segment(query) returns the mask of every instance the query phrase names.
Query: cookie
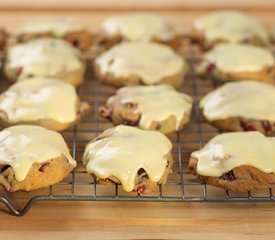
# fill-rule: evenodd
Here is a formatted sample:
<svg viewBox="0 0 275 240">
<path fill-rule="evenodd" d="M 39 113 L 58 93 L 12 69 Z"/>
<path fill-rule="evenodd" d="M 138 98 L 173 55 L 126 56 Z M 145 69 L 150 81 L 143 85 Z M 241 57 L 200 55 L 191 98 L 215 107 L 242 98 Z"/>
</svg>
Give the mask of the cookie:
<svg viewBox="0 0 275 240">
<path fill-rule="evenodd" d="M 135 191 L 139 193 L 147 193 L 156 191 L 158 184 L 165 184 L 168 175 L 172 170 L 173 161 L 171 152 L 172 144 L 168 138 L 160 132 L 143 130 L 133 127 L 121 125 L 105 131 L 87 145 L 83 157 L 83 163 L 88 173 L 94 177 L 98 183 L 105 184 L 121 184 L 124 190 L 127 192 Z"/>
<path fill-rule="evenodd" d="M 91 44 L 91 33 L 89 33 L 83 24 L 76 19 L 71 17 L 44 16 L 30 20 L 14 33 L 15 39 L 16 37 L 17 42 L 26 42 L 35 39 L 45 37 L 62 38 L 70 43 L 74 46 L 83 50 L 88 49 Z"/>
<path fill-rule="evenodd" d="M 255 81 L 251 81 L 247 80 L 247 81 L 227 83 L 212 92 L 208 93 L 200 102 L 201 112 L 206 120 L 216 127 L 224 131 L 259 131 L 265 134 L 271 134 L 275 129 L 275 111 L 273 104 L 275 101 L 275 87 L 272 85 Z"/>
<path fill-rule="evenodd" d="M 102 117 L 110 119 L 115 125 L 122 124 L 134 126 L 137 126 L 145 130 L 156 130 L 166 134 L 172 133 L 181 129 L 189 122 L 192 108 L 192 98 L 186 94 L 178 92 L 171 86 L 167 85 L 157 85 L 155 86 L 132 86 L 120 88 L 115 95 L 110 97 L 106 102 L 106 106 L 100 107 L 99 111 Z"/>
<path fill-rule="evenodd" d="M 131 43 L 125 42 L 117 45 L 108 50 L 97 58 L 95 61 L 95 70 L 97 77 L 103 82 L 118 87 L 125 85 L 153 85 L 163 83 L 169 84 L 177 87 L 182 84 L 184 75 L 187 71 L 187 64 L 184 59 L 170 48 L 164 45 L 153 43 L 133 42 Z"/>
<path fill-rule="evenodd" d="M 4 72 L 8 79 L 12 81 L 20 81 L 32 77 L 54 77 L 76 86 L 80 85 L 84 79 L 84 74 L 86 65 L 79 51 L 68 43 L 61 39 L 41 38 L 10 47 L 7 52 L 7 58 L 4 67 Z"/>
<path fill-rule="evenodd" d="M 0 153 L 1 157 L 0 162 L 0 183 L 8 192 L 13 192 L 21 190 L 25 191 L 29 191 L 49 186 L 62 181 L 76 165 L 76 161 L 71 156 L 68 147 L 60 134 L 56 132 L 49 130 L 39 126 L 23 125 L 3 129 L 0 133 Z"/>
<path fill-rule="evenodd" d="M 218 135 L 212 139 L 201 149 L 192 153 L 189 163 L 189 168 L 194 175 L 203 180 L 208 184 L 229 190 L 241 192 L 254 190 L 271 188 L 275 183 L 275 139 L 267 137 L 258 132 L 236 132 L 234 133 L 226 133 Z"/>
<path fill-rule="evenodd" d="M 203 76 L 210 76 L 217 80 L 222 81 L 239 81 L 244 79 L 248 79 L 266 82 L 270 83 L 274 83 L 275 79 L 275 60 L 270 50 L 255 46 L 251 45 L 239 44 L 232 44 L 224 43 L 216 46 L 211 50 L 204 55 L 202 61 L 198 67 L 197 70 L 198 73 Z"/>
<path fill-rule="evenodd" d="M 84 116 L 91 110 L 89 104 L 84 102 L 80 102 L 75 89 L 72 85 L 57 79 L 43 78 L 30 78 L 16 83 L 0 95 L 0 125 L 7 127 L 7 126 L 25 124 L 39 125 L 52 130 L 61 131 L 76 125 L 80 120 Z"/>
<path fill-rule="evenodd" d="M 203 48 L 208 49 L 214 46 L 215 44 L 223 42 L 236 43 L 250 43 L 255 45 L 259 45 L 266 46 L 270 41 L 269 34 L 266 27 L 256 19 L 244 13 L 237 11 L 216 11 L 203 16 L 194 21 L 193 25 L 193 29 L 191 33 L 191 38 L 200 44 Z"/>
<path fill-rule="evenodd" d="M 137 41 L 148 42 L 156 42 L 165 44 L 169 45 L 174 48 L 178 47 L 180 43 L 181 38 L 180 34 L 169 20 L 159 15 L 151 13 L 139 12 L 135 12 L 133 13 L 129 13 L 113 16 L 105 20 L 102 25 L 102 42 L 105 46 L 109 47 L 120 42 L 124 41 L 133 42 Z"/>
</svg>

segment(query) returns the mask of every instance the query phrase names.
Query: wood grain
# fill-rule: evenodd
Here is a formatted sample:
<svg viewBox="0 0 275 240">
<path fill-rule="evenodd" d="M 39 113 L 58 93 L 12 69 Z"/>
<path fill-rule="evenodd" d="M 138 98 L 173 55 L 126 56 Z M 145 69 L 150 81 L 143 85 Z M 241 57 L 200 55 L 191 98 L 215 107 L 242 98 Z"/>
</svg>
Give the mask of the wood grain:
<svg viewBox="0 0 275 240">
<path fill-rule="evenodd" d="M 256 239 L 275 239 L 275 203 L 147 203 L 105 202 L 42 202 L 34 205 L 30 211 L 24 217 L 18 218 L 12 216 L 5 212 L 4 206 L 0 204 L 0 239 L 83 239 L 201 239 L 231 239 L 245 240 Z M 43 13 L 50 14 L 75 15 L 85 22 L 90 29 L 98 28 L 101 21 L 108 16 L 115 13 L 110 11 L 96 11 L 60 10 L 58 5 L 65 2 L 60 0 L 52 11 L 48 10 Z M 42 13 L 30 10 L 21 11 L 1 8 L 0 13 L 0 24 L 13 31 L 23 22 Z M 193 11 L 179 11 L 163 10 L 162 14 L 170 18 L 179 26 L 186 27 L 190 26 L 192 20 L 203 13 L 203 10 Z M 275 14 L 273 10 L 263 11 L 253 9 L 249 12 L 269 25 L 273 23 Z M 13 1 L 0 2 L 0 7 L 14 6 L 18 3 L 17 7 L 24 3 Z M 262 1 L 263 5 L 272 3 L 274 1 Z M 173 4 L 177 1 L 166 1 L 166 4 Z M 115 3 L 109 0 L 104 3 L 100 2 L 99 4 Z M 30 5 L 36 1 L 25 1 Z M 214 1 L 206 1 L 211 5 Z M 244 0 L 238 4 L 246 4 Z M 80 4 L 85 1 L 75 1 Z M 70 1 L 67 6 L 72 6 Z M 49 0 L 49 4 L 54 2 Z"/>
</svg>

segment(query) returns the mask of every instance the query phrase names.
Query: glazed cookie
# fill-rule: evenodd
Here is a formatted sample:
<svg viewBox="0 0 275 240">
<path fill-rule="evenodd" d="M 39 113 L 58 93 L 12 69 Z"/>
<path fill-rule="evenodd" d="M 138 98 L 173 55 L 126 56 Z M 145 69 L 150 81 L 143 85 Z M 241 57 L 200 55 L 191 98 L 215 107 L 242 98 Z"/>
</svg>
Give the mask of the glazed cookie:
<svg viewBox="0 0 275 240">
<path fill-rule="evenodd" d="M 266 189 L 274 186 L 275 180 L 275 139 L 266 137 L 258 132 L 237 132 L 235 133 L 225 133 L 217 136 L 212 139 L 200 150 L 192 153 L 189 163 L 189 168 L 194 175 L 203 180 L 208 184 L 229 190 L 242 192 L 247 191 L 261 189 Z"/>
<path fill-rule="evenodd" d="M 16 83 L 0 95 L 0 124 L 5 127 L 13 125 L 27 124 L 40 125 L 49 129 L 57 131 L 61 131 L 70 127 L 76 124 L 80 121 L 81 117 L 85 115 L 89 112 L 90 108 L 89 104 L 80 101 L 73 86 L 57 79 L 37 78 L 32 78 Z"/>
<path fill-rule="evenodd" d="M 184 126 L 190 119 L 192 107 L 192 98 L 186 94 L 178 92 L 172 87 L 168 85 L 159 85 L 155 86 L 136 86 L 124 87 L 118 90 L 116 94 L 107 100 L 106 106 L 99 108 L 101 116 L 110 119 L 115 125 L 122 124 L 134 126 L 138 126 L 145 130 L 157 130 L 167 134 L 177 131 L 183 128 Z"/>
<path fill-rule="evenodd" d="M 206 15 L 199 18 L 193 23 L 193 30 L 191 33 L 191 38 L 198 42 L 202 47 L 207 49 L 210 48 L 217 43 L 223 42 L 238 43 L 249 43 L 257 45 L 267 45 L 270 41 L 268 32 L 265 26 L 257 20 L 250 16 L 241 12 L 235 11 L 218 11 Z"/>
<path fill-rule="evenodd" d="M 108 50 L 97 58 L 95 61 L 95 68 L 96 74 L 101 81 L 117 87 L 125 85 L 153 85 L 162 83 L 166 83 L 175 86 L 181 85 L 183 81 L 183 77 L 187 71 L 187 65 L 184 59 L 170 48 L 161 44 L 136 42 L 130 43 L 124 42 L 126 43 L 121 43 Z"/>
<path fill-rule="evenodd" d="M 206 120 L 219 129 L 226 131 L 259 131 L 265 134 L 269 134 L 275 130 L 275 112 L 273 104 L 275 101 L 275 87 L 269 84 L 253 81 L 242 81 L 244 82 L 229 83 L 225 84 L 219 88 L 207 94 L 200 102 L 200 107 L 203 115 Z"/>
<path fill-rule="evenodd" d="M 76 19 L 71 17 L 59 17 L 55 16 L 45 17 L 46 16 L 34 19 L 33 19 L 24 25 L 14 33 L 15 37 L 18 42 L 26 42 L 37 38 L 46 37 L 50 37 L 61 38 L 68 41 L 74 46 L 79 48 L 83 50 L 87 49 L 91 44 L 91 35 L 86 29 L 84 25 Z"/>
<path fill-rule="evenodd" d="M 197 69 L 198 73 L 204 76 L 211 76 L 218 80 L 223 81 L 237 81 L 245 79 L 256 80 L 270 83 L 274 83 L 275 73 L 275 61 L 273 56 L 270 50 L 255 46 L 242 44 L 228 44 L 224 43 L 216 46 L 211 50 L 204 55 L 201 63 Z"/>
<path fill-rule="evenodd" d="M 76 165 L 76 161 L 70 155 L 68 147 L 60 134 L 56 132 L 49 130 L 39 126 L 23 125 L 3 129 L 0 133 L 0 153 L 1 157 L 0 162 L 0 183 L 8 192 L 13 192 L 21 190 L 26 191 L 30 191 L 36 189 L 45 187 L 62 181 Z"/>
<path fill-rule="evenodd" d="M 83 158 L 83 163 L 88 173 L 94 177 L 98 183 L 107 184 L 121 184 L 124 190 L 127 192 L 135 191 L 139 193 L 147 193 L 157 191 L 157 184 L 163 184 L 166 182 L 168 175 L 172 170 L 173 161 L 171 152 L 172 144 L 168 138 L 160 132 L 143 130 L 133 127 L 120 125 L 114 128 L 109 129 L 105 131 L 87 145 L 85 151 Z"/>
<path fill-rule="evenodd" d="M 141 41 L 145 42 L 152 41 L 167 44 L 173 47 L 178 47 L 181 37 L 179 32 L 175 28 L 171 22 L 165 18 L 157 14 L 149 13 L 135 12 L 137 13 L 130 13 L 118 15 L 109 18 L 104 21 L 102 25 L 103 34 L 103 43 L 108 47 L 113 45 L 122 41 L 130 41 L 128 42 Z"/>
<path fill-rule="evenodd" d="M 18 81 L 32 77 L 54 77 L 72 84 L 76 86 L 80 85 L 83 81 L 83 77 L 85 70 L 85 63 L 83 60 L 79 51 L 66 42 L 60 39 L 42 38 L 13 46 L 8 49 L 6 62 L 4 68 L 4 72 L 9 79 L 13 81 Z"/>
</svg>

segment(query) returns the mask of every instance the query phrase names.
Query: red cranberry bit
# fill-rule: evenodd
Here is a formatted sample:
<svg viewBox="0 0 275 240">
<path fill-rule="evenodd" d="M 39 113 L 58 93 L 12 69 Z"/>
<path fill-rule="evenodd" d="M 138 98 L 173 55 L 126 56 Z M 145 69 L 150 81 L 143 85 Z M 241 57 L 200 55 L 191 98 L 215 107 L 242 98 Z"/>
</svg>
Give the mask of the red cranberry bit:
<svg viewBox="0 0 275 240">
<path fill-rule="evenodd" d="M 16 71 L 17 75 L 20 75 L 23 70 L 23 67 L 21 66 L 19 66 Z"/>
<path fill-rule="evenodd" d="M 106 118 L 111 119 L 112 113 L 112 109 L 102 106 L 103 107 L 99 107 L 99 112 L 102 117 Z"/>
<path fill-rule="evenodd" d="M 44 163 L 44 165 L 43 163 L 39 169 L 39 172 L 44 172 L 45 168 L 50 164 L 48 163 Z"/>
<path fill-rule="evenodd" d="M 145 192 L 146 188 L 146 186 L 144 185 L 140 185 L 139 187 L 138 185 L 137 192 L 139 194 L 141 194 Z"/>
<path fill-rule="evenodd" d="M 206 73 L 208 74 L 212 74 L 215 69 L 216 69 L 216 65 L 214 63 L 210 63 L 207 67 L 206 69 Z"/>
<path fill-rule="evenodd" d="M 261 121 L 261 124 L 266 133 L 270 133 L 272 130 L 272 126 L 270 122 L 266 120 L 262 120 L 264 121 Z"/>
<path fill-rule="evenodd" d="M 236 178 L 234 174 L 233 170 L 232 170 L 228 172 L 223 174 L 220 178 L 227 181 L 234 181 Z"/>
<path fill-rule="evenodd" d="M 245 121 L 242 121 L 241 119 L 240 124 L 240 125 L 244 131 L 256 131 L 257 130 L 255 126 L 250 123 L 249 123 Z"/>
<path fill-rule="evenodd" d="M 79 41 L 77 39 L 74 39 L 70 40 L 71 44 L 75 47 L 78 47 L 79 45 Z"/>
</svg>

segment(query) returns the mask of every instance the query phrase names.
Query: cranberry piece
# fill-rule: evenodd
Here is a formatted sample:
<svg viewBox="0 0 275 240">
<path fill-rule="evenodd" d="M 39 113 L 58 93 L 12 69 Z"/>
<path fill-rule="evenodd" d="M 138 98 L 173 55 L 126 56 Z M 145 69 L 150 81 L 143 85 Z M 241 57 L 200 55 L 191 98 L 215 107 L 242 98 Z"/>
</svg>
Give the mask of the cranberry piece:
<svg viewBox="0 0 275 240">
<path fill-rule="evenodd" d="M 79 45 L 79 41 L 77 39 L 74 39 L 70 40 L 71 44 L 75 47 L 78 47 Z"/>
<path fill-rule="evenodd" d="M 21 66 L 19 66 L 16 71 L 17 75 L 20 75 L 23 70 L 23 67 Z"/>
<path fill-rule="evenodd" d="M 138 185 L 137 192 L 137 193 L 141 194 L 145 192 L 146 188 L 146 186 L 144 185 L 140 185 L 139 187 Z"/>
<path fill-rule="evenodd" d="M 244 131 L 256 131 L 257 130 L 255 126 L 248 122 L 244 121 L 241 120 L 240 123 L 240 125 Z"/>
<path fill-rule="evenodd" d="M 233 170 L 232 170 L 228 172 L 223 174 L 220 178 L 227 181 L 234 181 L 236 178 L 234 174 Z"/>
<path fill-rule="evenodd" d="M 44 172 L 45 168 L 51 163 L 45 163 L 41 165 L 39 169 L 39 172 Z"/>
<path fill-rule="evenodd" d="M 207 74 L 209 74 L 214 73 L 212 72 L 216 69 L 216 65 L 214 63 L 210 63 L 207 67 L 206 70 Z"/>
<path fill-rule="evenodd" d="M 99 112 L 102 117 L 110 119 L 112 115 L 112 111 L 113 113 L 112 109 L 102 106 L 103 107 L 99 107 Z"/>
<path fill-rule="evenodd" d="M 262 120 L 264 121 L 261 121 L 261 124 L 266 133 L 268 133 L 272 131 L 272 126 L 270 122 L 266 120 Z"/>
</svg>

